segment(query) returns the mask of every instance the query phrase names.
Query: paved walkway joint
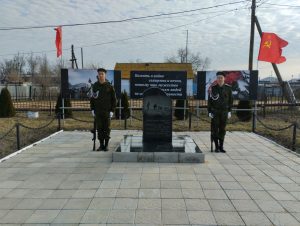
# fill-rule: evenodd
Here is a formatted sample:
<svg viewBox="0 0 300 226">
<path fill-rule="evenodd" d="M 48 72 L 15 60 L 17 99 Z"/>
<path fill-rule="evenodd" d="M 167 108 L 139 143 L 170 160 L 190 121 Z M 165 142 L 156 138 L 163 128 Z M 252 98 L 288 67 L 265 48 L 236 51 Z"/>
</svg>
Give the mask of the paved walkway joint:
<svg viewBox="0 0 300 226">
<path fill-rule="evenodd" d="M 112 152 L 126 134 L 140 135 L 141 131 L 112 131 L 112 137 L 108 152 L 92 152 L 91 133 L 74 131 L 60 133 L 0 163 L 0 225 L 129 225 L 300 225 L 300 158 L 278 145 L 253 133 L 243 132 L 227 132 L 225 143 L 226 154 L 210 152 L 210 138 L 208 132 L 188 132 L 174 133 L 174 135 L 190 135 L 205 155 L 205 163 L 162 163 L 154 162 L 150 163 L 112 162 Z"/>
</svg>

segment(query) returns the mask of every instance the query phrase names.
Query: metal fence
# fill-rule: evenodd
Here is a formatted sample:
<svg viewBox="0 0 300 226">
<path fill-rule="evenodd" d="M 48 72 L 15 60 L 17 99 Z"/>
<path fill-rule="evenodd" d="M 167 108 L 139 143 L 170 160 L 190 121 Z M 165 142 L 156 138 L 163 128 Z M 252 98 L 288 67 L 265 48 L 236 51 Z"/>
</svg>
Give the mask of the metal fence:
<svg viewBox="0 0 300 226">
<path fill-rule="evenodd" d="M 290 104 L 281 96 L 266 93 L 255 102 L 251 102 L 252 121 L 245 123 L 241 122 L 234 114 L 237 108 L 238 101 L 234 101 L 233 114 L 233 118 L 229 121 L 227 129 L 231 130 L 243 130 L 252 131 L 263 135 L 269 137 L 294 151 L 300 152 L 300 113 L 299 115 L 300 103 L 294 104 Z M 38 134 L 39 138 L 55 131 L 60 125 L 59 121 L 56 117 L 55 108 L 59 93 L 53 90 L 48 90 L 48 92 L 39 93 L 39 95 L 30 95 L 19 92 L 16 96 L 12 96 L 14 106 L 19 114 L 23 114 L 27 111 L 39 111 L 46 115 L 47 120 L 43 122 L 36 128 L 30 127 L 29 125 L 17 123 L 5 131 L 0 133 L 0 143 L 1 149 L 5 149 L 0 155 L 7 155 L 11 150 L 15 151 L 35 140 L 31 135 Z M 173 115 L 173 128 L 178 131 L 188 131 L 186 130 L 197 131 L 210 130 L 210 121 L 207 116 L 207 101 L 189 98 L 183 108 L 176 108 L 176 101 L 173 101 L 173 112 L 177 109 L 183 110 L 185 115 L 184 120 L 179 120 Z M 65 129 L 83 129 L 88 130 L 92 128 L 93 120 L 90 113 L 90 103 L 88 99 L 83 98 L 81 99 L 71 99 L 71 104 L 73 112 L 77 112 L 70 118 L 64 120 L 61 126 Z M 142 129 L 143 119 L 142 110 L 143 104 L 141 99 L 129 99 L 130 116 L 128 119 L 114 118 L 112 122 L 112 129 Z M 27 131 L 41 131 L 36 133 L 31 133 Z M 121 108 L 121 103 L 117 108 L 119 112 Z M 43 126 L 47 124 L 47 121 L 51 122 L 47 127 Z M 277 122 L 274 126 L 274 121 Z"/>
</svg>

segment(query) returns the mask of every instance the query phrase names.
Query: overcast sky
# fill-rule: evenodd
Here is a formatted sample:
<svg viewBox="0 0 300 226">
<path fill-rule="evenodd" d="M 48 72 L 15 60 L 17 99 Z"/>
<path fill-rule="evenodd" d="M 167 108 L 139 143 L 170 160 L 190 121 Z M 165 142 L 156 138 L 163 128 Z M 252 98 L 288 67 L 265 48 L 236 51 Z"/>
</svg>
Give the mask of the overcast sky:
<svg viewBox="0 0 300 226">
<path fill-rule="evenodd" d="M 250 37 L 250 11 L 251 1 L 241 1 L 241 3 L 194 11 L 187 13 L 119 23 L 113 23 L 81 26 L 63 27 L 63 59 L 70 60 L 70 45 L 75 45 L 75 53 L 78 60 L 78 65 L 81 66 L 80 47 L 83 47 L 83 53 L 84 65 L 94 64 L 110 69 L 114 68 L 115 63 L 139 62 L 164 62 L 166 57 L 175 55 L 177 50 L 186 46 L 186 34 L 188 29 L 188 47 L 190 52 L 200 52 L 202 57 L 207 57 L 211 59 L 211 64 L 208 70 L 248 70 L 249 41 Z M 237 0 L 86 0 L 0 0 L 0 28 L 10 27 L 56 25 L 116 20 L 189 10 L 199 9 L 229 3 L 240 2 Z M 300 78 L 300 0 L 257 0 L 258 6 L 256 14 L 264 32 L 273 32 L 290 43 L 283 50 L 283 55 L 287 58 L 287 62 L 277 65 L 284 79 Z M 0 31 L 0 61 L 12 58 L 14 54 L 33 52 L 37 55 L 46 54 L 52 63 L 56 60 L 54 27 L 37 29 Z M 257 62 L 257 58 L 260 40 L 257 30 L 255 30 L 254 61 L 254 69 L 258 69 L 260 78 L 266 77 L 272 74 L 275 76 L 270 63 Z M 280 6 L 271 4 L 288 5 L 290 6 Z"/>
</svg>

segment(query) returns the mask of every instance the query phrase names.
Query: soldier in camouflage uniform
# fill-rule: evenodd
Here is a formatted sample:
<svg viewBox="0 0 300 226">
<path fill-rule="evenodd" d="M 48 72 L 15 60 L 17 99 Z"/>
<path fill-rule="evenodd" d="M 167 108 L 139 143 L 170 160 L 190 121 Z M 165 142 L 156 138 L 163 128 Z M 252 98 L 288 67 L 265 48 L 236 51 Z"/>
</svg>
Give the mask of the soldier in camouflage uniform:
<svg viewBox="0 0 300 226">
<path fill-rule="evenodd" d="M 90 102 L 90 106 L 92 111 L 92 115 L 96 118 L 96 122 L 98 134 L 98 138 L 100 142 L 100 148 L 96 151 L 107 151 L 107 149 L 110 137 L 110 120 L 112 117 L 115 110 L 116 104 L 116 96 L 115 91 L 113 87 L 106 79 L 106 71 L 104 68 L 100 68 L 97 70 L 98 74 L 98 81 L 93 84 L 92 89 L 93 95 Z"/>
<path fill-rule="evenodd" d="M 221 152 L 225 153 L 226 152 L 223 147 L 225 134 L 226 132 L 225 128 L 226 128 L 227 121 L 231 116 L 231 109 L 233 104 L 232 91 L 231 86 L 224 83 L 225 76 L 225 72 L 217 72 L 217 83 L 212 86 L 209 92 L 208 105 L 208 114 L 212 121 L 211 130 L 213 140 L 215 144 L 215 152 Z"/>
</svg>

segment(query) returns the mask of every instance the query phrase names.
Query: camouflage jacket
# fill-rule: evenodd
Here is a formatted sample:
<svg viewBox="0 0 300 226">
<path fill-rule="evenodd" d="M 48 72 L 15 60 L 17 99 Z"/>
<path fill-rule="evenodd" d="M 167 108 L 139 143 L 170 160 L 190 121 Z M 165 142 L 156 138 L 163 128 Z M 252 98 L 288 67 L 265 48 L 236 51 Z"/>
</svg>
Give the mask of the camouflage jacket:
<svg viewBox="0 0 300 226">
<path fill-rule="evenodd" d="M 92 96 L 90 100 L 90 104 L 91 110 L 95 110 L 96 114 L 98 112 L 114 112 L 116 107 L 116 96 L 115 91 L 113 87 L 109 82 L 105 82 L 102 84 L 98 81 L 93 84 L 92 89 Z"/>
<path fill-rule="evenodd" d="M 211 87 L 211 92 L 209 93 L 208 102 L 208 112 L 211 113 L 215 112 L 216 111 L 226 111 L 230 112 L 232 108 L 233 103 L 232 90 L 230 85 L 225 84 L 222 86 L 221 87 L 217 84 Z"/>
</svg>

